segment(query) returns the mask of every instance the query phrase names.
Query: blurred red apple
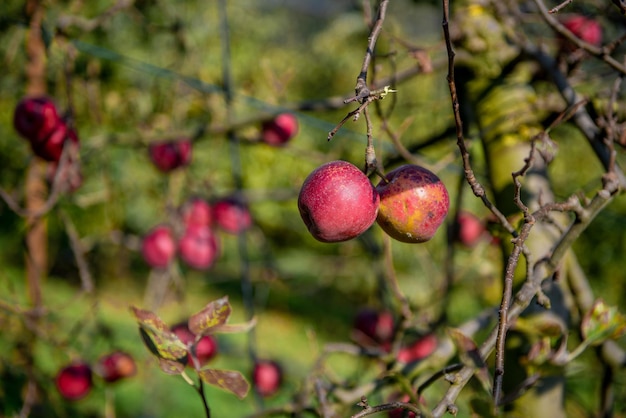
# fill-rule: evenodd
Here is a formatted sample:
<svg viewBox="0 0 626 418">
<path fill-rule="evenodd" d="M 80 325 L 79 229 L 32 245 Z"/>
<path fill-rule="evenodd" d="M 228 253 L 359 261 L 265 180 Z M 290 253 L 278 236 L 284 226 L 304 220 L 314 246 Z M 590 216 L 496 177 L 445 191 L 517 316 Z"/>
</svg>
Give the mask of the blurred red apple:
<svg viewBox="0 0 626 418">
<path fill-rule="evenodd" d="M 404 363 L 408 363 L 424 359 L 434 352 L 436 350 L 438 342 L 436 336 L 433 334 L 427 334 L 412 343 L 401 348 L 398 354 L 398 361 Z"/>
<path fill-rule="evenodd" d="M 576 14 L 565 17 L 562 21 L 562 24 L 578 38 L 588 43 L 599 47 L 602 43 L 602 27 L 595 19 Z M 577 48 L 574 44 L 573 46 L 570 41 L 562 40 L 566 49 L 571 51 Z"/>
<path fill-rule="evenodd" d="M 69 400 L 77 400 L 83 398 L 90 392 L 93 385 L 92 378 L 92 371 L 89 365 L 85 363 L 79 362 L 67 366 L 61 369 L 55 377 L 55 384 L 62 397 Z"/>
<path fill-rule="evenodd" d="M 188 326 L 187 322 L 183 322 L 172 326 L 171 330 L 185 345 L 190 346 L 195 343 L 196 336 L 191 331 Z"/>
<path fill-rule="evenodd" d="M 284 113 L 275 117 L 273 120 L 264 122 L 262 126 L 262 140 L 269 145 L 278 146 L 285 144 L 297 134 L 298 128 L 298 122 L 296 117 L 290 113 Z"/>
<path fill-rule="evenodd" d="M 449 208 L 449 197 L 446 187 L 434 173 L 420 166 L 414 165 L 404 165 L 388 173 L 385 177 L 387 181 L 381 181 L 376 188 L 380 196 L 380 204 L 378 213 L 377 222 L 386 233 L 398 241 L 410 243 L 420 243 L 430 240 L 445 219 Z"/>
<path fill-rule="evenodd" d="M 214 336 L 210 335 L 206 335 L 201 337 L 199 341 L 195 345 L 193 349 L 195 350 L 195 355 L 199 362 L 201 366 L 207 363 L 216 356 L 218 348 L 216 340 Z"/>
<path fill-rule="evenodd" d="M 172 327 L 171 330 L 188 348 L 189 355 L 197 360 L 200 368 L 216 356 L 218 348 L 217 342 L 214 336 L 208 335 L 202 336 L 196 343 L 196 335 L 191 332 L 186 322 L 182 322 Z M 194 361 L 190 360 L 186 364 L 191 367 L 195 367 Z"/>
<path fill-rule="evenodd" d="M 252 218 L 248 207 L 243 203 L 233 197 L 227 197 L 214 203 L 213 208 L 213 215 L 217 226 L 226 232 L 233 234 L 237 234 L 249 228 L 252 224 Z"/>
<path fill-rule="evenodd" d="M 208 226 L 190 225 L 185 231 L 178 244 L 178 252 L 182 261 L 188 266 L 198 270 L 205 270 L 209 268 L 213 265 L 219 254 L 219 246 L 215 234 Z"/>
<path fill-rule="evenodd" d="M 153 268 L 166 268 L 174 258 L 176 254 L 176 244 L 173 233 L 170 227 L 165 225 L 159 225 L 154 228 L 143 237 L 141 250 L 143 257 L 147 264 Z"/>
<path fill-rule="evenodd" d="M 476 245 L 484 235 L 486 231 L 485 225 L 478 217 L 471 213 L 466 211 L 460 211 L 457 215 L 453 228 L 454 238 L 456 241 L 467 247 L 472 247 Z"/>
<path fill-rule="evenodd" d="M 156 142 L 149 144 L 149 155 L 152 162 L 160 171 L 169 172 L 178 168 L 186 166 L 191 162 L 192 154 L 192 143 L 190 139 L 186 138 L 179 138 L 181 139 Z"/>
<path fill-rule="evenodd" d="M 53 162 L 58 162 L 60 159 L 66 142 L 70 141 L 78 145 L 79 140 L 75 130 L 71 128 L 64 122 L 60 121 L 50 135 L 41 141 L 31 142 L 31 147 L 34 154 L 45 160 Z"/>
<path fill-rule="evenodd" d="M 394 319 L 391 313 L 387 311 L 377 311 L 373 309 L 366 308 L 359 311 L 355 317 L 353 326 L 354 330 L 366 337 L 368 341 L 360 341 L 367 344 L 373 342 L 379 344 L 389 343 L 393 338 L 394 332 Z M 355 336 L 357 340 L 363 340 L 362 336 L 358 334 Z"/>
<path fill-rule="evenodd" d="M 203 199 L 198 197 L 195 197 L 188 200 L 181 209 L 181 217 L 186 227 L 195 226 L 210 227 L 213 223 L 213 219 L 212 208 L 208 202 Z"/>
<path fill-rule="evenodd" d="M 122 351 L 115 351 L 105 355 L 100 358 L 94 367 L 96 373 L 100 375 L 106 382 L 111 383 L 121 379 L 130 377 L 135 375 L 137 370 L 135 362 L 131 355 Z"/>
<path fill-rule="evenodd" d="M 378 210 L 379 196 L 367 176 L 355 166 L 345 161 L 333 161 L 316 168 L 305 180 L 298 196 L 298 207 L 302 218 L 312 236 L 322 242 L 341 242 L 357 237 L 368 229 L 375 221 Z"/>
<path fill-rule="evenodd" d="M 254 366 L 252 380 L 256 390 L 262 397 L 268 397 L 276 393 L 282 384 L 283 374 L 281 366 L 275 361 L 269 360 L 258 360 Z"/>
<path fill-rule="evenodd" d="M 21 100 L 15 108 L 13 121 L 14 127 L 19 134 L 32 143 L 44 141 L 55 129 L 61 121 L 54 103 L 50 98 L 42 96 L 43 97 L 27 97 Z"/>
</svg>

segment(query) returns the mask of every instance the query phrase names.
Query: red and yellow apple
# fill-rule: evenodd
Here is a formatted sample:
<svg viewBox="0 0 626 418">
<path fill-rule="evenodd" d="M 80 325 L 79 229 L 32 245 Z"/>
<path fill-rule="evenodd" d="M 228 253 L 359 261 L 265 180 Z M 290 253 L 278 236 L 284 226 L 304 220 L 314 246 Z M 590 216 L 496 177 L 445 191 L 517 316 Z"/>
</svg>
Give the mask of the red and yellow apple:
<svg viewBox="0 0 626 418">
<path fill-rule="evenodd" d="M 446 188 L 442 181 L 433 173 L 425 168 L 415 165 L 404 165 L 386 174 L 385 179 L 380 182 L 376 188 L 380 197 L 380 203 L 377 218 L 377 222 L 384 231 L 393 238 L 399 241 L 409 243 L 420 243 L 430 240 L 445 219 L 449 209 L 449 196 Z"/>
</svg>

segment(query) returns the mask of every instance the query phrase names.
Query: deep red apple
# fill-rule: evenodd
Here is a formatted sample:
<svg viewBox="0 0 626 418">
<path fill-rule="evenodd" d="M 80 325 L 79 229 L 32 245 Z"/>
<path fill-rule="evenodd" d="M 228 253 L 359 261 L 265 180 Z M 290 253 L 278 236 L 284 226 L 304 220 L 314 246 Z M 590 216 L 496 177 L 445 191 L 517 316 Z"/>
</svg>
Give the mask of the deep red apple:
<svg viewBox="0 0 626 418">
<path fill-rule="evenodd" d="M 188 200 L 181 209 L 181 217 L 186 227 L 197 226 L 210 227 L 213 223 L 213 219 L 212 208 L 208 202 L 203 199 L 198 197 L 195 197 Z"/>
<path fill-rule="evenodd" d="M 159 225 L 154 228 L 143 238 L 141 250 L 144 259 L 149 266 L 153 268 L 166 268 L 174 258 L 176 254 L 176 243 L 174 239 L 174 235 L 170 227 L 165 225 Z"/>
<path fill-rule="evenodd" d="M 471 213 L 466 211 L 460 211 L 457 215 L 453 229 L 455 240 L 467 247 L 472 247 L 476 245 L 484 235 L 486 231 L 485 225 L 478 217 Z"/>
<path fill-rule="evenodd" d="M 219 246 L 215 234 L 208 226 L 190 225 L 185 231 L 178 244 L 178 251 L 181 259 L 184 263 L 193 268 L 199 270 L 205 270 L 211 267 L 219 255 Z"/>
<path fill-rule="evenodd" d="M 594 19 L 580 15 L 575 14 L 566 17 L 562 20 L 562 24 L 575 35 L 575 36 L 584 41 L 595 46 L 601 46 L 602 42 L 602 26 Z M 568 50 L 576 49 L 575 45 L 570 45 L 569 41 L 564 41 Z"/>
<path fill-rule="evenodd" d="M 283 373 L 281 366 L 276 361 L 268 360 L 260 360 L 256 362 L 253 370 L 253 374 L 252 378 L 255 389 L 261 396 L 268 397 L 274 394 L 279 390 L 282 383 Z"/>
<path fill-rule="evenodd" d="M 368 307 L 359 311 L 355 317 L 353 327 L 357 334 L 355 338 L 367 344 L 375 343 L 380 344 L 388 343 L 393 339 L 394 331 L 394 319 L 391 313 L 387 311 L 377 311 Z M 361 338 L 364 335 L 366 339 Z"/>
<path fill-rule="evenodd" d="M 45 160 L 53 162 L 57 162 L 60 160 L 65 143 L 68 141 L 78 144 L 79 140 L 75 130 L 69 127 L 64 121 L 60 121 L 50 135 L 41 141 L 31 142 L 31 147 L 34 154 Z"/>
<path fill-rule="evenodd" d="M 303 220 L 312 236 L 322 242 L 340 242 L 354 238 L 366 231 L 375 222 L 379 204 L 379 196 L 366 175 L 354 165 L 345 161 L 333 161 L 316 168 L 305 180 L 298 196 L 298 207 Z"/>
<path fill-rule="evenodd" d="M 278 114 L 273 120 L 264 122 L 262 126 L 262 140 L 266 143 L 273 146 L 280 146 L 285 144 L 297 134 L 298 128 L 298 120 L 293 114 L 289 113 Z"/>
<path fill-rule="evenodd" d="M 27 97 L 21 100 L 15 108 L 13 121 L 14 127 L 19 134 L 31 142 L 42 142 L 52 133 L 61 121 L 54 103 L 50 98 L 42 96 L 43 97 Z"/>
<path fill-rule="evenodd" d="M 169 172 L 178 168 L 186 166 L 191 162 L 192 156 L 192 143 L 190 139 L 186 138 L 179 138 L 181 139 L 156 142 L 149 144 L 149 153 L 152 163 L 160 170 L 164 172 Z"/>
<path fill-rule="evenodd" d="M 399 351 L 397 360 L 403 363 L 408 363 L 424 359 L 434 352 L 436 350 L 438 342 L 436 336 L 433 334 L 428 334 L 401 348 Z"/>
<path fill-rule="evenodd" d="M 77 400 L 83 398 L 90 392 L 93 385 L 92 378 L 92 371 L 89 365 L 78 361 L 77 363 L 71 364 L 61 369 L 57 374 L 55 380 L 55 384 L 62 397 L 69 400 Z"/>
<path fill-rule="evenodd" d="M 218 348 L 216 340 L 214 336 L 210 335 L 206 335 L 201 337 L 199 341 L 194 345 L 195 355 L 199 362 L 201 366 L 207 363 L 216 356 Z"/>
<path fill-rule="evenodd" d="M 420 243 L 430 240 L 445 219 L 449 208 L 449 197 L 446 187 L 434 173 L 420 166 L 414 165 L 404 165 L 388 173 L 385 177 L 387 182 L 381 180 L 376 188 L 380 196 L 380 204 L 378 213 L 377 222 L 386 233 L 398 241 L 410 243 Z"/>
<path fill-rule="evenodd" d="M 181 323 L 174 325 L 171 329 L 172 332 L 177 335 L 177 336 L 185 345 L 189 346 L 195 343 L 196 336 L 191 331 L 188 326 L 187 322 L 181 322 Z"/>
<path fill-rule="evenodd" d="M 94 370 L 103 378 L 105 382 L 111 383 L 121 379 L 130 377 L 135 375 L 137 370 L 135 362 L 131 355 L 122 351 L 115 351 L 101 357 L 94 367 Z"/>
<path fill-rule="evenodd" d="M 249 228 L 252 224 L 252 218 L 248 207 L 242 202 L 232 197 L 227 197 L 218 201 L 213 204 L 213 216 L 218 227 L 224 231 L 233 234 L 237 234 Z"/>
<path fill-rule="evenodd" d="M 218 348 L 217 342 L 214 336 L 208 335 L 202 336 L 196 343 L 196 335 L 191 332 L 186 322 L 175 325 L 171 329 L 171 331 L 176 334 L 183 343 L 188 346 L 188 351 L 190 355 L 198 360 L 200 367 L 207 363 L 216 356 Z M 187 365 L 191 367 L 195 367 L 193 361 L 188 361 Z"/>
</svg>

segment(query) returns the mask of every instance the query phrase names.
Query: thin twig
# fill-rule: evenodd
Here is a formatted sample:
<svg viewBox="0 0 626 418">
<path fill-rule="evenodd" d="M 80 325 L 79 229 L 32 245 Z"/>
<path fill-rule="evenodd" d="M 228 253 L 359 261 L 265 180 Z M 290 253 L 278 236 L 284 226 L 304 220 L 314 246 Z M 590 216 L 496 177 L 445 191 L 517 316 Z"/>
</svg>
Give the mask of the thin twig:
<svg viewBox="0 0 626 418">
<path fill-rule="evenodd" d="M 573 0 L 565 0 L 560 4 L 549 10 L 550 15 L 551 14 L 555 14 L 558 13 L 561 9 L 565 8 L 565 7 L 573 2 Z"/>
<path fill-rule="evenodd" d="M 493 390 L 493 395 L 496 406 L 500 404 L 502 397 L 502 388 L 504 373 L 504 361 L 506 334 L 508 329 L 508 312 L 511 302 L 514 274 L 521 254 L 524 250 L 524 243 L 528 236 L 535 221 L 528 208 L 521 199 L 521 183 L 519 178 L 525 175 L 532 166 L 534 157 L 535 147 L 535 141 L 532 140 L 529 155 L 526 159 L 524 165 L 519 171 L 512 173 L 514 185 L 514 202 L 524 214 L 524 223 L 521 229 L 518 237 L 513 240 L 514 248 L 510 255 L 506 265 L 506 271 L 499 314 L 498 334 L 496 342 L 495 362 L 495 366 Z M 527 266 L 531 265 L 530 261 L 527 256 Z"/>
<path fill-rule="evenodd" d="M 374 53 L 376 43 L 384 21 L 389 0 L 381 0 L 378 11 L 377 16 L 368 39 L 368 44 L 366 52 L 360 72 L 357 78 L 357 82 L 355 88 L 355 100 L 362 101 L 369 97 L 371 93 L 367 85 L 367 74 L 371 59 Z"/>
</svg>

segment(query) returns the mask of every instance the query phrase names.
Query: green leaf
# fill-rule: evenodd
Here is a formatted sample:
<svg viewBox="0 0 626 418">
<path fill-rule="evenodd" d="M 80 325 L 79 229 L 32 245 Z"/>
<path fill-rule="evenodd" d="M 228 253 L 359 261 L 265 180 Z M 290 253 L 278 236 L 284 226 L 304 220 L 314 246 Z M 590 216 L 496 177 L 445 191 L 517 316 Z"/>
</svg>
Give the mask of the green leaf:
<svg viewBox="0 0 626 418">
<path fill-rule="evenodd" d="M 132 307 L 130 307 L 139 325 L 142 338 L 148 349 L 156 356 L 161 359 L 182 362 L 186 359 L 187 353 L 187 347 L 169 328 L 157 315 L 150 311 Z"/>
<path fill-rule="evenodd" d="M 204 309 L 190 317 L 188 323 L 189 328 L 195 335 L 206 335 L 212 333 L 217 328 L 224 325 L 229 319 L 231 312 L 231 306 L 228 300 L 228 296 L 226 296 L 209 303 Z"/>
<path fill-rule="evenodd" d="M 608 306 L 602 299 L 598 299 L 584 317 L 581 323 L 581 329 L 585 342 L 590 345 L 596 345 L 601 343 L 608 339 L 616 339 L 626 334 L 626 317 L 618 311 L 617 307 Z"/>
<path fill-rule="evenodd" d="M 237 371 L 223 370 L 219 370 L 207 368 L 198 371 L 200 378 L 205 382 L 210 385 L 223 389 L 232 393 L 240 399 L 245 398 L 250 388 L 249 383 L 241 373 Z"/>
</svg>

